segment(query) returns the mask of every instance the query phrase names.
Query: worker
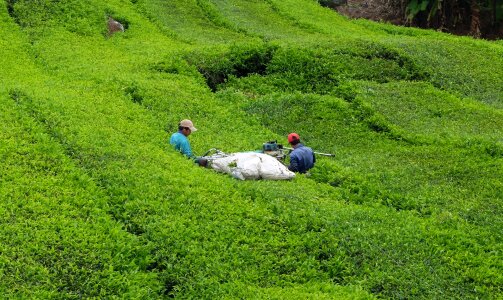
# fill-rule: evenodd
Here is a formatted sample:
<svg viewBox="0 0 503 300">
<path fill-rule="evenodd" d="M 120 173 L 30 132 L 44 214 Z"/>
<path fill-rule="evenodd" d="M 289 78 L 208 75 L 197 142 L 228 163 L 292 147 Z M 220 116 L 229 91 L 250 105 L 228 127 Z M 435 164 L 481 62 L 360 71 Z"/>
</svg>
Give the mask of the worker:
<svg viewBox="0 0 503 300">
<path fill-rule="evenodd" d="M 288 143 L 292 146 L 293 150 L 290 154 L 290 163 L 288 167 L 290 171 L 301 173 L 305 173 L 314 166 L 316 159 L 314 153 L 312 149 L 303 145 L 300 141 L 300 136 L 296 133 L 290 133 L 288 136 Z"/>
<path fill-rule="evenodd" d="M 192 159 L 201 166 L 207 166 L 207 160 L 195 156 L 192 151 L 189 141 L 187 137 L 193 132 L 198 131 L 194 126 L 192 120 L 184 119 L 179 123 L 177 132 L 173 134 L 170 138 L 170 144 L 174 146 L 174 148 L 188 158 Z"/>
</svg>

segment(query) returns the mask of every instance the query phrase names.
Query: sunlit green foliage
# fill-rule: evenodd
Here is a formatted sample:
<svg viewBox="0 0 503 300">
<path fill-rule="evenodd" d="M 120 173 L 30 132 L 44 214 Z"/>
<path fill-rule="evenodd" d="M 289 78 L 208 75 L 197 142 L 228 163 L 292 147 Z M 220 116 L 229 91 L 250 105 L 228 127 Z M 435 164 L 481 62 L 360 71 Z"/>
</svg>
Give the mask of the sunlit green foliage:
<svg viewBox="0 0 503 300">
<path fill-rule="evenodd" d="M 0 233 L 1 244 L 0 259 L 1 280 L 0 287 L 2 298 L 79 298 L 81 294 L 93 297 L 108 297 L 119 294 L 133 298 L 154 296 L 160 290 L 154 273 L 144 272 L 150 262 L 149 249 L 138 238 L 124 231 L 121 224 L 110 215 L 108 197 L 95 183 L 66 156 L 62 147 L 15 103 L 22 96 L 18 94 L 1 95 L 1 119 L 2 124 L 0 153 L 1 199 L 0 205 L 2 229 Z"/>
<path fill-rule="evenodd" d="M 224 1 L 203 0 L 185 1 L 132 0 L 90 1 L 38 1 L 35 9 L 28 0 L 7 0 L 0 10 L 0 101 L 1 107 L 0 156 L 0 293 L 8 298 L 166 298 L 343 299 L 414 298 L 495 299 L 502 296 L 503 156 L 502 126 L 503 50 L 501 43 L 457 38 L 433 32 L 346 19 L 310 0 Z M 285 143 L 288 132 L 297 131 L 306 144 L 318 151 L 336 153 L 336 158 L 320 158 L 309 176 L 300 175 L 291 181 L 263 181 L 241 182 L 195 165 L 172 150 L 167 141 L 180 119 L 191 118 L 199 129 L 189 137 L 194 151 L 199 155 L 213 146 L 227 152 L 257 150 L 268 139 Z M 109 36 L 105 25 L 108 15 L 126 24 L 126 31 Z"/>
</svg>

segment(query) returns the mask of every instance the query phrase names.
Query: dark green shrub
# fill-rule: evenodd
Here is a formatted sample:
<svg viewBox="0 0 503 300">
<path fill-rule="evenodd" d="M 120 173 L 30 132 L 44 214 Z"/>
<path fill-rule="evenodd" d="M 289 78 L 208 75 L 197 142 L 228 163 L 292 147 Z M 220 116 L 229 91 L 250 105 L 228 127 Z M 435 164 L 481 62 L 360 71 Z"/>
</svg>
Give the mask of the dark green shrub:
<svg viewBox="0 0 503 300">
<path fill-rule="evenodd" d="M 238 44 L 232 45 L 227 49 L 206 49 L 188 54 L 186 58 L 190 64 L 196 66 L 199 71 L 206 79 L 208 86 L 215 91 L 218 85 L 225 82 L 229 76 L 243 77 L 252 74 L 264 74 L 268 64 L 275 50 L 275 47 L 262 43 L 251 43 L 249 44 Z"/>
<path fill-rule="evenodd" d="M 105 32 L 106 24 L 105 11 L 104 6 L 100 2 L 76 1 L 38 0 L 34 1 L 22 0 L 12 0 L 8 2 L 9 12 L 20 26 L 29 30 L 39 30 L 45 27 L 61 27 L 73 32 L 84 35 L 93 35 Z"/>
</svg>

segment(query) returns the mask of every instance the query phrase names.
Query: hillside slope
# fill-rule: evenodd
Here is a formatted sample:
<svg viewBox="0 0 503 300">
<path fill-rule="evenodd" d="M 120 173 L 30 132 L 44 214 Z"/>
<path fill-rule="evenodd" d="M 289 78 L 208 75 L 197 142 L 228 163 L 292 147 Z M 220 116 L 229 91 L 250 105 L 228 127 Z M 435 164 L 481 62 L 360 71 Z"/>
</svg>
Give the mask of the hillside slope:
<svg viewBox="0 0 503 300">
<path fill-rule="evenodd" d="M 183 0 L 41 1 L 35 8 L 29 0 L 6 0 L 0 7 L 0 124 L 0 294 L 7 298 L 117 298 L 147 299 L 168 298 L 341 299 L 414 298 L 496 299 L 502 297 L 503 275 L 503 44 L 363 21 L 350 21 L 310 0 Z M 286 143 L 286 134 L 296 130 L 307 144 L 318 151 L 336 153 L 336 158 L 320 158 L 309 176 L 299 175 L 292 181 L 241 181 L 195 166 L 172 149 L 167 142 L 179 119 L 191 118 L 199 130 L 189 137 L 197 155 L 215 147 L 227 152 L 256 150 L 268 139 Z M 125 24 L 125 31 L 109 36 L 105 23 L 109 16 Z"/>
</svg>

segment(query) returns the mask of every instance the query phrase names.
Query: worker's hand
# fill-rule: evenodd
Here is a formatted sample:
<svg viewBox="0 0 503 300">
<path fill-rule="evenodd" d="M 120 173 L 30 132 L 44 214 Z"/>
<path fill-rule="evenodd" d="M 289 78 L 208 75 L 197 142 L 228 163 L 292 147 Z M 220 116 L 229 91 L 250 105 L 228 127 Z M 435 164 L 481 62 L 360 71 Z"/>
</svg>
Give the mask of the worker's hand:
<svg viewBox="0 0 503 300">
<path fill-rule="evenodd" d="M 203 158 L 196 158 L 195 160 L 195 164 L 196 162 L 199 166 L 203 167 L 207 167 L 208 163 L 208 160 Z"/>
</svg>

